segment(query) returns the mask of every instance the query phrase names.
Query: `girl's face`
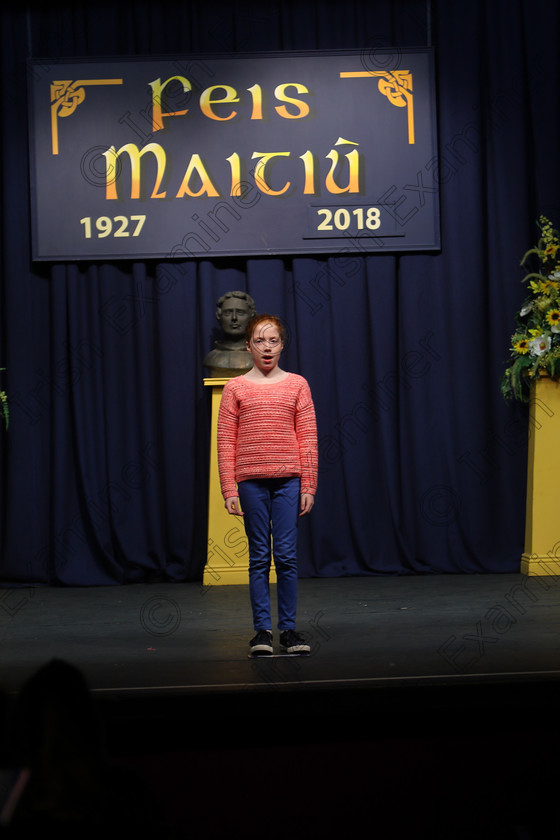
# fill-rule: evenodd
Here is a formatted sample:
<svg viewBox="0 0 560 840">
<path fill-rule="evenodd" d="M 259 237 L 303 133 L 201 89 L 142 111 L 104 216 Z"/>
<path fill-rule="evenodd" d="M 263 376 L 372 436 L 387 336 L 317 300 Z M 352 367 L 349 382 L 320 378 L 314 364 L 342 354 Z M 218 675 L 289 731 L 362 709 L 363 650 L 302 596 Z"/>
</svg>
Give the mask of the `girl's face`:
<svg viewBox="0 0 560 840">
<path fill-rule="evenodd" d="M 271 323 L 262 323 L 257 326 L 247 347 L 248 352 L 252 355 L 254 364 L 262 372 L 269 372 L 273 370 L 277 367 L 282 350 L 284 346 L 277 327 Z"/>
</svg>

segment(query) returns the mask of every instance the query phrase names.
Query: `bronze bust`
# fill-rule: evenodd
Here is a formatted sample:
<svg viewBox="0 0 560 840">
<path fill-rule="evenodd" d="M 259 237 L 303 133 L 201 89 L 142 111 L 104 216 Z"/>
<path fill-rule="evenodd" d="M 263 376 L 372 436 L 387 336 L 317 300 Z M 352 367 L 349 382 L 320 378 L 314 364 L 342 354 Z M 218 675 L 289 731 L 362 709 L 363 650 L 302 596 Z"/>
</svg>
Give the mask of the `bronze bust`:
<svg viewBox="0 0 560 840">
<path fill-rule="evenodd" d="M 231 291 L 222 296 L 217 302 L 216 317 L 224 334 L 223 338 L 215 342 L 215 347 L 206 357 L 203 363 L 208 369 L 210 378 L 225 378 L 237 376 L 245 373 L 252 368 L 253 364 L 252 358 L 246 349 L 245 336 L 245 329 L 248 322 L 256 313 L 255 303 L 252 297 L 245 292 L 237 291 Z"/>
</svg>

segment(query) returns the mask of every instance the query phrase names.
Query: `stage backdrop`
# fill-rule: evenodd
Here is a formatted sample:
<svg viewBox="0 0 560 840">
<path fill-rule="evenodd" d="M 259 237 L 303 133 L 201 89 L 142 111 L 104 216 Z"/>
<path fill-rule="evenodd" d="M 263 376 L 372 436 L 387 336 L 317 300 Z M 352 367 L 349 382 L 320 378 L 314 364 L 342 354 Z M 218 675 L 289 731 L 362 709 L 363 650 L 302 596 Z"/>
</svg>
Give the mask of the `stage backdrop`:
<svg viewBox="0 0 560 840">
<path fill-rule="evenodd" d="M 206 514 L 210 416 L 202 362 L 217 336 L 216 301 L 226 291 L 237 288 L 251 293 L 259 309 L 283 316 L 289 336 L 283 364 L 308 378 L 318 410 L 321 485 L 313 515 L 301 523 L 301 575 L 311 576 L 516 572 L 523 549 L 527 422 L 524 408 L 504 405 L 499 388 L 515 312 L 522 298 L 520 257 L 536 238 L 535 218 L 542 212 L 560 224 L 557 90 L 559 10 L 546 0 L 433 2 L 351 0 L 343 4 L 307 2 L 201 3 L 181 2 L 61 5 L 9 5 L 2 7 L 2 290 L 1 381 L 10 397 L 11 429 L 2 435 L 2 582 L 10 584 L 113 584 L 149 580 L 200 581 L 206 554 Z M 33 79 L 28 77 L 28 60 L 47 55 L 62 67 L 80 58 L 297 50 L 358 50 L 372 68 L 395 49 L 433 48 L 438 124 L 438 167 L 429 169 L 440 193 L 441 250 L 427 253 L 348 252 L 266 256 L 203 256 L 181 259 L 32 260 L 28 117 Z M 386 184 L 394 203 L 413 200 L 428 217 L 433 200 L 425 173 L 421 179 Z M 75 187 L 62 180 L 51 186 L 62 199 Z M 17 609 L 14 591 L 0 601 L 4 611 Z M 375 152 L 376 132 L 359 143 Z M 53 66 L 33 71 L 53 79 Z"/>
</svg>

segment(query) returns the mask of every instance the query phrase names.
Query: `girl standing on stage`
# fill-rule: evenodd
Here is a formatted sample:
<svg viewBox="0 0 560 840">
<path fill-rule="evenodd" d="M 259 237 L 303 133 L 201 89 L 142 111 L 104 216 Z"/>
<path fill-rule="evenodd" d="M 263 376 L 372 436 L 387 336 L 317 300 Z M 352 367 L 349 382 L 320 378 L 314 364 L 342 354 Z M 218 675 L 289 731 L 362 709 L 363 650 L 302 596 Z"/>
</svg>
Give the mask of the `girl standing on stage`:
<svg viewBox="0 0 560 840">
<path fill-rule="evenodd" d="M 281 648 L 290 654 L 309 654 L 310 647 L 296 630 L 297 589 L 297 531 L 298 517 L 309 513 L 313 506 L 317 483 L 317 433 L 314 407 L 308 383 L 302 376 L 284 371 L 278 366 L 285 336 L 283 324 L 276 316 L 261 314 L 251 319 L 246 328 L 246 345 L 255 366 L 247 373 L 229 380 L 223 391 L 218 421 L 218 459 L 222 494 L 229 514 L 243 516 L 249 547 L 249 586 L 255 636 L 250 642 L 251 656 L 273 654 L 273 643 L 269 585 L 272 540 L 277 581 L 278 621 Z"/>
</svg>

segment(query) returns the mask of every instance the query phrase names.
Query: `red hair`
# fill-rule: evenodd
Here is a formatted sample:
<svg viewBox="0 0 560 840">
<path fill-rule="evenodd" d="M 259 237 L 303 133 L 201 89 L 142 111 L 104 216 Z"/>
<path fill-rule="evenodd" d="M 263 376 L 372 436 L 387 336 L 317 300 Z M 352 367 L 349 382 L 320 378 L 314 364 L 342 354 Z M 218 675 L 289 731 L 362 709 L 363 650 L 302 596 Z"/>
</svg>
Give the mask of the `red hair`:
<svg viewBox="0 0 560 840">
<path fill-rule="evenodd" d="M 269 323 L 276 326 L 282 342 L 285 340 L 285 331 L 284 326 L 279 317 L 264 313 L 254 316 L 248 323 L 245 332 L 245 338 L 247 343 L 250 343 L 256 329 L 259 325 Z"/>
</svg>

